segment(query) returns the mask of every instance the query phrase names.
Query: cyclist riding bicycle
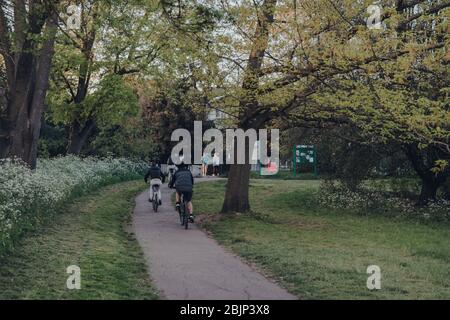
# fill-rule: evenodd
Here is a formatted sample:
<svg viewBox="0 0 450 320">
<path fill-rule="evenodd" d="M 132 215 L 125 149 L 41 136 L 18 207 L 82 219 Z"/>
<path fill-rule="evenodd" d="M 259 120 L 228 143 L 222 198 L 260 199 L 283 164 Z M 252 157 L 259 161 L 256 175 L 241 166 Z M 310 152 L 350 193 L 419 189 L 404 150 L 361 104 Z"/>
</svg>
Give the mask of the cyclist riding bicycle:
<svg viewBox="0 0 450 320">
<path fill-rule="evenodd" d="M 158 186 L 158 193 L 159 205 L 163 204 L 162 203 L 161 191 L 160 188 L 162 184 L 164 177 L 164 176 L 156 161 L 152 161 L 149 169 L 144 179 L 147 184 L 150 177 L 149 201 L 149 202 L 153 202 L 153 192 L 154 186 Z"/>
<path fill-rule="evenodd" d="M 187 209 L 189 213 L 190 222 L 194 222 L 193 207 L 192 202 L 194 179 L 191 172 L 186 164 L 182 163 L 177 166 L 178 170 L 174 174 L 172 179 L 169 183 L 170 189 L 175 187 L 176 191 L 176 207 L 178 211 L 180 205 L 181 193 L 187 205 Z"/>
</svg>

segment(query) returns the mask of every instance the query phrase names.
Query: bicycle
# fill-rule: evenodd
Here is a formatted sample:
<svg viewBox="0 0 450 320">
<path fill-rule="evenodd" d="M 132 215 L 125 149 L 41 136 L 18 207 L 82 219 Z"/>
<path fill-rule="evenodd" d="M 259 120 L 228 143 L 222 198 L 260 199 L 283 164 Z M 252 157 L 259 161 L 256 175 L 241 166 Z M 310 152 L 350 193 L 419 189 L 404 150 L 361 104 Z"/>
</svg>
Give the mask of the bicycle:
<svg viewBox="0 0 450 320">
<path fill-rule="evenodd" d="M 154 212 L 157 212 L 159 204 L 158 192 L 159 190 L 159 185 L 154 185 L 152 186 L 153 196 L 153 208 Z"/>
<path fill-rule="evenodd" d="M 172 168 L 170 168 L 168 174 L 168 182 L 170 183 L 172 180 L 174 173 L 174 169 Z"/>
<path fill-rule="evenodd" d="M 185 202 L 183 194 L 181 192 L 180 204 L 179 208 L 178 208 L 181 226 L 184 226 L 186 230 L 187 228 L 188 230 L 189 220 L 189 214 L 187 213 L 187 209 L 186 202 Z"/>
</svg>

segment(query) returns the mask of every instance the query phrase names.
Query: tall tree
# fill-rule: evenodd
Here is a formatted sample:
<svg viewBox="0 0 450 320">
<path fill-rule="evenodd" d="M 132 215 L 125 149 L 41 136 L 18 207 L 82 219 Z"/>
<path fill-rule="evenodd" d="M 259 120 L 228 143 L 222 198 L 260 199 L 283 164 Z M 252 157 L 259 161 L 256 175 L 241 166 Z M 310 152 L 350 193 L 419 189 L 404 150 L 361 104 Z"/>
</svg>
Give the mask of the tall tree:
<svg viewBox="0 0 450 320">
<path fill-rule="evenodd" d="M 448 37 L 445 14 L 450 6 L 450 1 L 391 1 L 386 3 L 380 15 L 380 31 L 368 28 L 366 11 L 372 1 L 302 1 L 280 1 L 244 1 L 238 4 L 231 1 L 221 1 L 218 5 L 229 17 L 223 25 L 223 32 L 215 40 L 213 54 L 220 55 L 220 64 L 232 70 L 221 84 L 234 102 L 226 105 L 217 105 L 235 116 L 235 126 L 246 129 L 251 128 L 258 129 L 272 124 L 273 120 L 280 119 L 295 126 L 306 122 L 343 121 L 359 121 L 360 126 L 364 127 L 363 117 L 370 119 L 372 110 L 384 115 L 379 103 L 373 103 L 375 96 L 372 90 L 370 99 L 361 93 L 375 83 L 374 87 L 383 85 L 376 80 L 385 79 L 394 84 L 400 74 L 405 79 L 420 59 L 430 60 L 435 55 L 432 64 L 436 67 L 442 64 Z M 243 212 L 249 210 L 248 191 L 250 165 L 232 165 L 222 212 Z M 343 84 L 347 85 L 346 90 L 351 93 L 361 108 L 357 109 L 332 97 Z M 424 38 L 425 30 L 409 26 L 427 24 L 432 27 L 435 36 Z M 381 123 L 386 132 L 391 132 L 388 127 L 394 123 L 398 128 L 401 122 L 391 121 Z M 442 114 L 446 112 L 441 103 L 436 109 Z M 442 126 L 436 126 L 434 132 L 442 130 Z M 362 90 L 349 90 L 353 85 Z M 433 121 L 440 116 L 435 115 L 429 120 Z M 398 105 L 397 111 L 404 106 Z"/>
<path fill-rule="evenodd" d="M 445 46 L 449 39 L 449 28 L 445 17 L 450 3 L 445 1 L 435 2 L 420 1 L 416 2 L 399 1 L 392 9 L 402 20 L 394 26 L 390 26 L 397 34 L 385 31 L 381 34 L 383 38 L 373 35 L 368 44 L 372 50 L 387 40 L 398 45 L 411 48 L 409 53 L 400 55 L 394 60 L 381 62 L 361 69 L 348 76 L 342 77 L 331 86 L 322 90 L 320 98 L 316 98 L 312 103 L 319 110 L 326 110 L 330 118 L 346 118 L 358 127 L 366 143 L 397 143 L 405 153 L 422 181 L 422 187 L 418 203 L 422 205 L 436 197 L 437 190 L 449 176 L 450 144 L 449 76 L 449 58 Z"/>
<path fill-rule="evenodd" d="M 242 87 L 243 91 L 239 102 L 238 127 L 243 129 L 260 128 L 263 123 L 262 119 L 257 115 L 258 109 L 258 101 L 256 95 L 256 91 L 259 85 L 259 79 L 258 74 L 260 73 L 269 43 L 269 37 L 270 27 L 274 20 L 275 9 L 277 0 L 264 0 L 257 12 L 257 21 L 254 34 L 251 41 L 251 46 L 246 68 L 245 67 L 242 83 Z M 230 168 L 222 212 L 245 212 L 250 209 L 249 196 L 248 197 L 249 187 L 250 164 L 249 159 L 251 155 L 245 154 L 246 159 L 245 164 L 233 164 Z M 249 142 L 246 141 L 247 148 Z"/>
<path fill-rule="evenodd" d="M 0 53 L 3 58 L 0 62 L 0 67 L 6 76 L 6 81 L 0 84 L 5 87 L 0 88 L 0 99 L 4 100 L 0 115 L 0 158 L 11 157 L 16 157 L 20 158 L 34 168 L 36 164 L 38 141 L 41 125 L 41 119 L 44 109 L 44 101 L 48 87 L 49 76 L 54 50 L 54 42 L 59 19 L 57 5 L 59 1 L 29 0 L 18 0 L 14 1 L 1 1 L 0 6 Z"/>
<path fill-rule="evenodd" d="M 55 69 L 52 75 L 52 86 L 50 103 L 56 122 L 64 124 L 68 127 L 69 137 L 67 152 L 73 154 L 80 154 L 90 137 L 98 131 L 99 121 L 109 116 L 112 122 L 117 114 L 127 114 L 115 108 L 109 108 L 104 100 L 100 100 L 90 96 L 95 96 L 98 89 L 102 82 L 114 80 L 117 85 L 118 77 L 134 82 L 133 77 L 144 76 L 151 72 L 153 61 L 157 58 L 159 50 L 165 45 L 161 30 L 160 15 L 156 1 L 143 2 L 139 0 L 127 1 L 113 1 L 85 0 L 80 2 L 80 27 L 76 30 L 61 33 L 58 38 L 55 62 Z M 118 108 L 122 105 L 125 110 L 130 107 L 127 95 L 120 96 L 118 92 L 114 96 Z M 92 105 L 93 100 L 98 103 Z"/>
</svg>

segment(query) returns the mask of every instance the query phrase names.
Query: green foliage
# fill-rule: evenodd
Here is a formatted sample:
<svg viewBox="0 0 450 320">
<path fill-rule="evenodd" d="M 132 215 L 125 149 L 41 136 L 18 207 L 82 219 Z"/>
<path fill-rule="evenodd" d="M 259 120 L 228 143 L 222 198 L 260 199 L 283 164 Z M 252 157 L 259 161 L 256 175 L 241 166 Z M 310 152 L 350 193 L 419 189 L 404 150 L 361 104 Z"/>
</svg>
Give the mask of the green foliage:
<svg viewBox="0 0 450 320">
<path fill-rule="evenodd" d="M 51 123 L 47 121 L 43 121 L 39 142 L 38 151 L 38 158 L 50 158 L 65 154 L 67 146 L 67 133 L 65 128 Z"/>
<path fill-rule="evenodd" d="M 195 86 L 195 79 L 189 78 L 187 79 L 168 79 L 146 83 L 140 90 L 140 100 L 143 110 L 143 120 L 142 124 L 152 132 L 154 147 L 154 156 L 164 162 L 169 158 L 172 146 L 176 143 L 171 141 L 171 135 L 174 130 L 181 128 L 186 129 L 193 133 L 194 125 L 194 120 L 204 120 L 206 117 L 206 111 L 203 94 Z M 209 126 L 206 124 L 202 127 L 206 130 Z"/>
<path fill-rule="evenodd" d="M 449 39 L 447 15 L 450 9 L 446 4 L 435 15 L 436 3 L 423 1 L 420 5 L 422 11 L 410 22 L 407 11 L 411 3 L 399 2 L 390 2 L 383 5 L 382 12 L 384 27 L 380 30 L 372 30 L 366 27 L 366 9 L 373 1 L 341 1 L 331 4 L 329 0 L 317 1 L 278 1 L 275 11 L 275 18 L 270 28 L 267 54 L 260 68 L 252 76 L 257 83 L 255 91 L 240 87 L 248 74 L 240 72 L 246 68 L 245 60 L 256 42 L 263 41 L 261 34 L 257 40 L 251 39 L 261 6 L 248 1 L 237 4 L 227 1 L 217 5 L 231 19 L 225 19 L 218 25 L 211 55 L 219 56 L 223 76 L 219 86 L 224 89 L 229 100 L 223 99 L 217 105 L 232 114 L 239 115 L 251 114 L 255 117 L 266 113 L 268 122 L 275 120 L 288 126 L 319 126 L 325 123 L 350 123 L 359 129 L 365 143 L 412 143 L 441 148 L 449 152 L 448 147 L 450 115 L 448 107 L 448 80 L 449 76 L 448 53 L 445 48 Z M 258 109 L 251 112 L 245 109 L 250 107 Z M 251 103 L 240 103 L 250 98 Z"/>
<path fill-rule="evenodd" d="M 102 156 L 112 155 L 118 157 L 125 157 L 134 159 L 145 160 L 153 159 L 156 152 L 157 142 L 154 140 L 153 129 L 149 127 L 141 116 L 126 118 L 120 125 L 104 127 L 97 133 L 90 143 L 86 153 Z"/>
<path fill-rule="evenodd" d="M 447 160 L 442 160 L 440 159 L 435 161 L 435 167 L 432 168 L 431 171 L 436 174 L 441 173 L 439 172 L 443 172 L 448 169 L 447 168 L 449 164 Z"/>
<path fill-rule="evenodd" d="M 185 1 L 183 2 L 171 0 L 163 0 L 161 3 L 164 15 L 168 18 L 169 22 L 173 24 L 179 31 L 186 32 L 213 31 L 217 21 L 223 17 L 223 13 L 212 6 L 211 3 L 198 3 L 194 1 Z"/>
<path fill-rule="evenodd" d="M 102 127 L 120 124 L 125 118 L 138 115 L 139 106 L 137 96 L 133 90 L 125 83 L 123 78 L 116 75 L 112 75 L 102 79 L 99 89 L 89 96 L 84 103 L 84 106 L 82 115 L 95 115 L 99 126 Z"/>
<path fill-rule="evenodd" d="M 139 110 L 139 105 L 137 95 L 129 85 L 127 85 L 122 77 L 115 75 L 103 77 L 96 90 L 91 94 L 82 102 L 77 104 L 71 103 L 62 103 L 62 101 L 67 101 L 68 97 L 62 98 L 58 92 L 51 92 L 48 97 L 51 110 L 52 122 L 69 125 L 77 116 L 77 120 L 83 123 L 92 118 L 96 118 L 99 128 L 117 125 L 123 122 L 125 118 L 136 116 Z"/>
</svg>

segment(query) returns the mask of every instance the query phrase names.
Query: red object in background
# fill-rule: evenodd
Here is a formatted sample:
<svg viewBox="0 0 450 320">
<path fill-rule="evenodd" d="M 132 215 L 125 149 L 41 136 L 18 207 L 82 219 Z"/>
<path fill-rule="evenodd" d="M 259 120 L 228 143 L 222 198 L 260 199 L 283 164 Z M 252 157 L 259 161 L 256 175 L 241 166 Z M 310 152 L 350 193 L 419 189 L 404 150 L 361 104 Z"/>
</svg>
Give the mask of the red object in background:
<svg viewBox="0 0 450 320">
<path fill-rule="evenodd" d="M 269 165 L 268 165 L 266 170 L 271 173 L 276 173 L 278 171 L 277 164 L 276 162 L 270 162 Z"/>
</svg>

